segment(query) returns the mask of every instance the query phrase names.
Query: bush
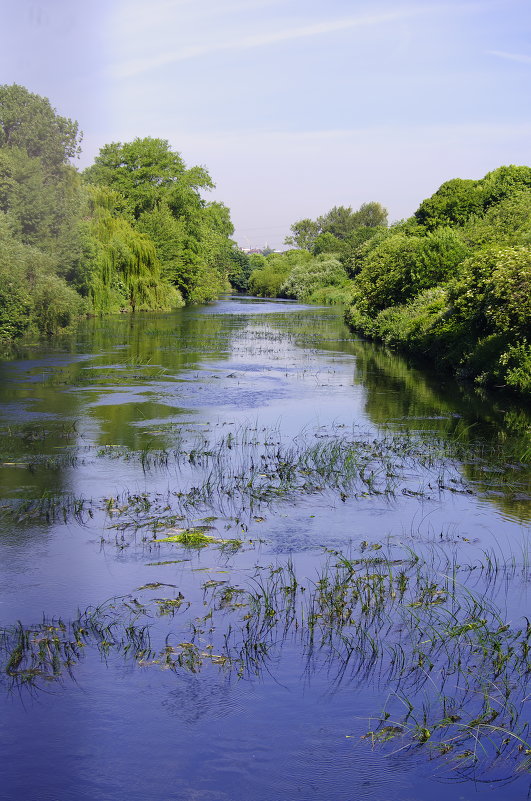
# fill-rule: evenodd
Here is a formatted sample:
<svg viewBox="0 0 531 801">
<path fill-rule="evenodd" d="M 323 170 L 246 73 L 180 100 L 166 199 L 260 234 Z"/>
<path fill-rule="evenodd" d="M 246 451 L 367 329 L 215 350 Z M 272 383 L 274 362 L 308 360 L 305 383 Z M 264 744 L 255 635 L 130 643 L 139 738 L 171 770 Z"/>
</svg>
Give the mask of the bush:
<svg viewBox="0 0 531 801">
<path fill-rule="evenodd" d="M 531 393 L 531 345 L 525 340 L 517 344 L 510 346 L 501 356 L 498 363 L 498 376 L 503 378 L 507 386 L 522 393 Z"/>
<path fill-rule="evenodd" d="M 278 261 L 266 264 L 263 268 L 254 270 L 249 276 L 248 285 L 250 293 L 261 297 L 278 297 L 280 294 L 280 289 L 287 277 L 291 269 L 289 264 Z"/>
<path fill-rule="evenodd" d="M 322 287 L 316 290 L 309 296 L 308 301 L 309 303 L 322 305 L 346 305 L 350 303 L 352 299 L 352 290 L 350 282 L 343 286 L 328 286 Z"/>
<path fill-rule="evenodd" d="M 33 317 L 40 334 L 45 337 L 51 337 L 72 326 L 85 311 L 85 303 L 78 293 L 67 285 L 64 280 L 52 274 L 38 276 L 35 284 Z"/>
<path fill-rule="evenodd" d="M 347 272 L 337 259 L 322 256 L 314 259 L 308 263 L 295 265 L 284 283 L 280 288 L 280 292 L 283 296 L 296 298 L 301 301 L 308 301 L 313 293 L 326 287 L 346 288 L 349 284 Z"/>
<path fill-rule="evenodd" d="M 465 261 L 461 275 L 452 284 L 450 290 L 450 301 L 458 318 L 467 321 L 479 331 L 484 333 L 509 332 L 517 336 L 524 336 L 528 331 L 531 318 L 531 249 L 526 247 L 496 249 L 494 248 L 480 252 Z"/>
<path fill-rule="evenodd" d="M 373 325 L 378 337 L 387 344 L 404 346 L 408 349 L 414 348 L 423 351 L 428 350 L 431 343 L 431 336 L 439 322 L 444 318 L 448 311 L 447 294 L 443 287 L 436 287 L 424 291 L 409 303 L 404 305 L 386 308 L 378 314 Z"/>
<path fill-rule="evenodd" d="M 21 337 L 27 329 L 30 323 L 30 317 L 33 307 L 31 298 L 19 277 L 15 275 L 9 265 L 0 264 L 0 342 L 7 342 Z"/>
<path fill-rule="evenodd" d="M 529 342 L 531 314 L 531 167 L 500 167 L 478 181 L 453 180 L 443 184 L 436 193 L 421 204 L 414 217 L 391 228 L 343 254 L 342 260 L 353 279 L 351 304 L 346 313 L 346 320 L 351 327 L 367 336 L 430 358 L 477 383 L 497 383 L 523 393 L 530 392 L 531 356 Z"/>
</svg>

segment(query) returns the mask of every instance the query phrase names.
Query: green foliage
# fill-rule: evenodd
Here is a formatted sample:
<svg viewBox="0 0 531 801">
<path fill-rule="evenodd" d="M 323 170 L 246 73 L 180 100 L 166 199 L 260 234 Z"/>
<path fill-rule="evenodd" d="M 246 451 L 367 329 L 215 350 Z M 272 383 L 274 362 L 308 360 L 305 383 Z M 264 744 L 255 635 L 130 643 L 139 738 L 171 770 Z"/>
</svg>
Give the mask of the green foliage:
<svg viewBox="0 0 531 801">
<path fill-rule="evenodd" d="M 466 320 L 480 331 L 491 333 L 509 332 L 522 337 L 528 332 L 531 321 L 531 248 L 517 247 L 515 248 L 493 249 L 480 252 L 466 261 L 459 277 L 451 286 L 450 299 L 457 319 Z"/>
<path fill-rule="evenodd" d="M 356 227 L 356 219 L 351 207 L 335 206 L 326 214 L 318 218 L 319 231 L 323 233 L 328 233 L 339 239 L 346 239 L 349 234 Z"/>
<path fill-rule="evenodd" d="M 484 215 L 471 217 L 462 228 L 462 235 L 467 244 L 474 248 L 479 248 L 489 245 L 507 246 L 516 245 L 531 245 L 531 195 L 529 190 L 517 189 L 515 193 L 504 198 L 498 203 L 489 207 Z"/>
<path fill-rule="evenodd" d="M 350 277 L 353 277 L 359 273 L 367 257 L 380 243 L 400 230 L 396 225 L 389 228 L 380 227 L 374 228 L 369 228 L 363 227 L 352 233 L 344 243 L 342 252 L 340 256 L 340 260 L 345 267 Z"/>
<path fill-rule="evenodd" d="M 422 236 L 410 236 L 403 232 L 398 232 L 387 237 L 379 243 L 375 242 L 368 250 L 367 255 L 363 258 L 356 281 L 363 293 L 367 309 L 373 313 L 393 305 L 403 303 L 424 290 L 448 279 L 469 251 L 456 232 L 448 228 L 441 228 Z"/>
<path fill-rule="evenodd" d="M 79 153 L 79 138 L 77 124 L 57 114 L 47 99 L 34 95 L 21 86 L 0 86 L 0 210 L 2 217 L 0 225 L 0 272 L 2 283 L 0 294 L 0 339 L 7 341 L 15 340 L 31 329 L 43 336 L 50 337 L 69 327 L 86 308 L 79 294 L 64 281 L 72 276 L 81 247 L 80 211 L 82 195 L 79 175 L 68 161 Z"/>
<path fill-rule="evenodd" d="M 307 302 L 320 305 L 341 305 L 345 306 L 351 302 L 352 298 L 352 290 L 351 281 L 338 286 L 326 286 L 315 289 L 307 299 Z"/>
<path fill-rule="evenodd" d="M 346 270 L 338 260 L 329 254 L 313 256 L 306 250 L 291 250 L 281 254 L 273 254 L 267 257 L 251 258 L 251 263 L 258 265 L 251 273 L 249 279 L 249 291 L 260 296 L 294 298 L 300 301 L 316 303 L 346 303 L 350 299 L 351 285 Z"/>
<path fill-rule="evenodd" d="M 362 229 L 369 230 L 381 227 L 387 227 L 388 211 L 379 202 L 369 202 L 361 205 L 357 211 L 353 211 L 351 207 L 336 206 L 315 221 L 306 218 L 295 223 L 291 226 L 292 235 L 285 238 L 285 243 L 312 252 L 315 256 L 324 253 L 341 253 L 344 249 L 343 242 L 350 242 L 352 247 L 354 243 L 359 244 L 371 235 L 369 233 L 357 237 L 357 232 Z"/>
<path fill-rule="evenodd" d="M 30 93 L 23 86 L 0 86 L 0 274 L 3 282 L 0 292 L 0 341 L 11 341 L 33 329 L 48 337 L 70 326 L 86 309 L 98 313 L 145 310 L 167 310 L 183 304 L 183 297 L 190 302 L 207 302 L 227 288 L 233 243 L 229 239 L 233 231 L 228 209 L 220 202 L 204 203 L 200 191 L 214 187 L 204 167 L 186 168 L 181 156 L 172 150 L 166 140 L 148 137 L 124 144 L 112 143 L 103 147 L 93 166 L 84 172 L 84 180 L 68 161 L 79 153 L 78 124 L 57 114 L 46 99 Z"/>
<path fill-rule="evenodd" d="M 265 264 L 263 266 L 253 270 L 250 274 L 248 284 L 250 293 L 262 297 L 279 297 L 281 288 L 288 276 L 293 266 L 288 259 L 283 256 L 273 255 L 275 256 L 264 257 Z M 304 252 L 310 259 L 310 254 L 305 251 L 292 251 L 292 253 L 298 254 L 302 260 Z"/>
<path fill-rule="evenodd" d="M 212 299 L 227 286 L 233 228 L 228 209 L 221 203 L 204 203 L 199 191 L 213 188 L 212 180 L 204 168 L 194 167 L 187 169 L 180 155 L 172 150 L 166 140 L 147 137 L 128 143 L 112 143 L 102 148 L 94 163 L 84 174 L 87 181 L 95 186 L 112 188 L 123 198 L 124 212 L 134 229 L 148 236 L 155 246 L 156 258 L 161 266 L 163 277 L 173 284 L 188 302 L 204 302 Z"/>
<path fill-rule="evenodd" d="M 50 337 L 69 327 L 85 309 L 82 298 L 53 272 L 53 262 L 50 257 L 35 248 L 17 241 L 10 230 L 7 217 L 0 218 L 0 341 L 5 342 L 15 340 L 24 334 L 31 326 L 35 327 L 41 336 Z"/>
<path fill-rule="evenodd" d="M 27 248 L 11 239 L 10 233 L 5 222 L 0 220 L 0 343 L 18 338 L 26 331 L 30 323 L 30 316 L 33 305 L 26 281 L 26 272 L 31 269 L 31 257 L 33 253 Z"/>
<path fill-rule="evenodd" d="M 521 191 L 527 191 L 531 190 L 531 167 L 510 165 L 511 166 L 503 166 L 489 173 L 479 182 L 481 187 L 484 200 L 484 205 L 485 209 Z"/>
<path fill-rule="evenodd" d="M 523 394 L 531 394 L 531 346 L 525 338 L 524 340 L 514 345 L 511 345 L 500 355 L 495 376 L 498 380 L 503 380 L 507 386 Z"/>
<path fill-rule="evenodd" d="M 182 304 L 182 300 L 177 290 L 170 286 L 161 276 L 154 243 L 147 235 L 134 229 L 126 218 L 116 213 L 117 194 L 105 188 L 91 190 L 91 202 L 92 218 L 90 231 L 94 244 L 92 269 L 89 275 L 88 288 L 94 310 L 99 313 L 126 309 L 130 310 L 169 309 Z"/>
<path fill-rule="evenodd" d="M 16 148 L 25 152 L 30 159 L 39 158 L 49 173 L 60 172 L 63 166 L 80 152 L 80 136 L 77 123 L 58 115 L 52 107 L 48 99 L 31 93 L 21 85 L 0 85 L 0 149 Z"/>
<path fill-rule="evenodd" d="M 354 276 L 352 298 L 346 317 L 350 325 L 367 336 L 430 358 L 479 383 L 493 383 L 524 393 L 529 393 L 531 359 L 528 341 L 531 317 L 531 169 L 526 167 L 501 167 L 479 181 L 449 181 L 422 204 L 413 219 L 390 230 L 387 236 L 377 236 L 353 250 L 343 261 Z"/>
<path fill-rule="evenodd" d="M 429 230 L 445 225 L 463 225 L 474 216 L 483 215 L 488 208 L 519 192 L 531 190 L 531 168 L 523 166 L 504 166 L 487 174 L 484 178 L 478 181 L 458 179 L 454 179 L 445 183 L 429 198 L 423 201 L 415 213 L 415 221 Z"/>
<path fill-rule="evenodd" d="M 358 210 L 354 212 L 351 207 L 344 207 L 342 206 L 334 207 L 325 215 L 318 219 L 319 228 L 322 233 L 330 233 L 338 239 L 343 240 L 348 239 L 358 228 L 375 228 L 381 226 L 387 226 L 388 211 L 379 203 L 375 202 L 363 203 Z"/>
<path fill-rule="evenodd" d="M 386 227 L 388 223 L 388 211 L 379 202 L 372 201 L 367 203 L 363 203 L 354 215 L 355 223 L 354 229 L 367 228 L 371 228 Z"/>
<path fill-rule="evenodd" d="M 352 287 L 349 277 L 359 270 L 354 265 L 354 261 L 367 255 L 368 251 L 361 253 L 364 243 L 378 236 L 382 239 L 387 235 L 387 210 L 377 202 L 364 203 L 356 212 L 350 207 L 336 206 L 315 221 L 306 218 L 291 225 L 292 236 L 286 238 L 285 243 L 298 246 L 298 250 L 283 254 L 280 261 L 263 265 L 251 274 L 249 286 L 256 294 L 293 297 L 307 302 L 324 303 L 346 303 L 351 299 Z M 314 258 L 302 258 L 302 253 L 311 254 Z"/>
<path fill-rule="evenodd" d="M 236 248 L 232 248 L 229 254 L 229 267 L 228 278 L 232 287 L 239 292 L 247 292 L 249 285 L 249 277 L 251 270 L 251 262 L 249 257 L 246 253 Z"/>
<path fill-rule="evenodd" d="M 136 219 L 145 211 L 153 211 L 159 201 L 168 197 L 178 183 L 182 181 L 186 182 L 186 171 L 184 163 L 179 154 L 172 151 L 166 140 L 147 137 L 142 139 L 138 138 L 129 143 L 113 142 L 102 147 L 92 166 L 85 170 L 84 175 L 87 182 L 99 186 L 106 186 L 120 193 L 126 201 L 129 213 Z"/>
<path fill-rule="evenodd" d="M 313 249 L 315 241 L 320 231 L 319 223 L 306 218 L 292 224 L 290 229 L 293 234 L 285 238 L 285 244 L 291 245 L 298 249 L 304 249 L 310 251 Z"/>
<path fill-rule="evenodd" d="M 430 198 L 423 201 L 415 213 L 415 218 L 418 223 L 430 230 L 443 226 L 465 223 L 472 215 L 482 212 L 483 208 L 481 193 L 478 188 L 479 182 L 473 180 L 453 179 L 443 184 Z"/>
<path fill-rule="evenodd" d="M 222 274 L 212 266 L 200 264 L 194 273 L 193 282 L 188 288 L 187 299 L 190 304 L 200 304 L 207 303 L 214 300 L 219 296 L 221 292 L 228 290 L 230 286 Z"/>
<path fill-rule="evenodd" d="M 280 295 L 295 298 L 300 301 L 308 301 L 313 294 L 325 287 L 345 288 L 349 283 L 346 271 L 337 259 L 324 256 L 315 258 L 309 262 L 295 264 L 291 270 L 288 277 L 280 289 Z"/>
<path fill-rule="evenodd" d="M 363 256 L 362 265 L 356 278 L 356 282 L 362 293 L 367 311 L 376 312 L 395 303 L 402 303 L 414 294 L 420 287 L 416 287 L 417 279 L 421 271 L 420 257 L 421 245 L 419 237 L 408 236 L 403 233 L 397 233 L 384 239 L 378 246 L 370 248 Z"/>
<path fill-rule="evenodd" d="M 316 256 L 325 253 L 333 253 L 338 254 L 343 251 L 344 243 L 330 232 L 325 232 L 319 234 L 314 241 L 312 249 L 312 253 Z"/>
<path fill-rule="evenodd" d="M 86 309 L 82 299 L 75 290 L 70 287 L 59 276 L 49 273 L 38 276 L 33 290 L 34 320 L 40 335 L 47 337 L 51 337 L 73 325 Z"/>
</svg>

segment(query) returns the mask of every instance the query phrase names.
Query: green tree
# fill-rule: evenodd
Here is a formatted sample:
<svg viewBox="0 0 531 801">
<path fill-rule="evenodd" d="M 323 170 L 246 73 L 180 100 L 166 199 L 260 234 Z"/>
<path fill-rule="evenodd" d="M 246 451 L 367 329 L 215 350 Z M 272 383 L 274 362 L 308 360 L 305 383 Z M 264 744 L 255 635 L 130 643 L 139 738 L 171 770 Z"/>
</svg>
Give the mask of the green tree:
<svg viewBox="0 0 531 801">
<path fill-rule="evenodd" d="M 180 155 L 173 151 L 166 140 L 147 137 L 128 143 L 112 143 L 102 148 L 94 163 L 84 174 L 87 181 L 97 186 L 106 186 L 119 193 L 124 201 L 124 211 L 135 229 L 147 235 L 155 246 L 157 259 L 162 267 L 162 276 L 173 283 L 188 302 L 204 302 L 212 299 L 226 287 L 232 243 L 229 238 L 233 230 L 228 209 L 220 203 L 205 203 L 200 193 L 214 186 L 208 173 L 202 166 L 187 169 Z"/>
<path fill-rule="evenodd" d="M 14 234 L 24 243 L 35 245 L 52 254 L 61 250 L 61 239 L 68 233 L 79 210 L 80 183 L 78 174 L 69 162 L 79 151 L 80 134 L 76 123 L 57 114 L 47 99 L 31 93 L 23 87 L 17 85 L 7 86 L 0 86 L 0 209 L 9 216 Z"/>
<path fill-rule="evenodd" d="M 116 192 L 100 186 L 90 191 L 90 211 L 91 215 L 90 232 L 94 244 L 91 269 L 88 275 L 88 290 L 94 309 L 98 312 L 117 311 L 124 308 L 130 310 L 168 309 L 183 304 L 180 295 L 161 275 L 160 263 L 157 258 L 155 245 L 147 235 L 134 229 L 126 218 L 115 211 L 121 200 Z"/>
<path fill-rule="evenodd" d="M 246 292 L 249 287 L 249 277 L 251 270 L 251 264 L 249 256 L 246 253 L 234 247 L 229 255 L 229 272 L 228 276 L 231 286 L 239 292 Z"/>
<path fill-rule="evenodd" d="M 214 186 L 210 177 L 203 167 L 194 167 L 187 169 L 180 155 L 172 150 L 167 140 L 147 137 L 136 139 L 129 143 L 109 143 L 102 148 L 93 165 L 85 170 L 84 177 L 91 184 L 107 186 L 117 191 L 126 199 L 128 210 L 136 220 L 143 213 L 153 211 L 159 202 L 164 200 L 176 216 L 186 215 L 201 206 L 201 199 L 198 193 L 200 189 L 210 189 Z"/>
<path fill-rule="evenodd" d="M 312 250 L 313 255 L 318 255 L 324 253 L 341 253 L 343 250 L 344 242 L 329 232 L 325 232 L 319 234 L 315 239 Z"/>
<path fill-rule="evenodd" d="M 350 207 L 338 206 L 334 206 L 331 210 L 317 220 L 319 227 L 320 233 L 329 233 L 339 239 L 345 239 L 348 235 L 356 226 L 355 215 Z"/>
<path fill-rule="evenodd" d="M 442 226 L 465 223 L 470 217 L 483 211 L 483 200 L 479 182 L 474 180 L 458 179 L 453 179 L 444 183 L 433 195 L 422 202 L 414 215 L 417 222 L 429 230 Z"/>
<path fill-rule="evenodd" d="M 0 85 L 0 148 L 16 148 L 24 150 L 30 158 L 39 158 L 49 173 L 60 172 L 62 167 L 79 154 L 81 137 L 77 123 L 56 113 L 48 99 L 31 93 L 23 85 Z"/>
<path fill-rule="evenodd" d="M 292 235 L 286 237 L 284 241 L 285 244 L 291 245 L 297 249 L 302 249 L 312 251 L 316 238 L 320 232 L 320 228 L 318 223 L 308 218 L 293 223 L 290 228 Z"/>
<path fill-rule="evenodd" d="M 387 226 L 388 222 L 388 211 L 379 202 L 371 201 L 372 202 L 363 203 L 358 210 L 354 212 L 355 228 L 376 228 L 382 226 Z"/>
<path fill-rule="evenodd" d="M 322 256 L 303 263 L 297 264 L 293 266 L 287 279 L 281 287 L 280 292 L 283 296 L 296 298 L 301 301 L 308 301 L 316 291 L 326 287 L 345 287 L 349 282 L 345 269 L 338 260 L 327 256 Z"/>
</svg>

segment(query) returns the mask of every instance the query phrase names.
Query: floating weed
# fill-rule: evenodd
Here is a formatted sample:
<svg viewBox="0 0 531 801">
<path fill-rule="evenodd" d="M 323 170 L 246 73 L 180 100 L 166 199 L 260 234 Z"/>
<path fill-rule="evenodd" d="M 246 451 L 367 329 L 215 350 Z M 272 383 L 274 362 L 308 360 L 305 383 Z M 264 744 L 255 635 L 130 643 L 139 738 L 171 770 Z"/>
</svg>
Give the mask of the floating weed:
<svg viewBox="0 0 531 801">
<path fill-rule="evenodd" d="M 88 647 L 97 649 L 105 660 L 119 653 L 143 666 L 197 673 L 208 665 L 235 671 L 238 676 L 259 675 L 264 669 L 271 671 L 285 642 L 298 647 L 307 670 L 326 669 L 333 686 L 340 682 L 374 682 L 388 693 L 388 700 L 366 737 L 374 745 L 390 747 L 395 740 L 404 748 L 427 748 L 430 754 L 451 757 L 464 769 L 502 760 L 517 769 L 528 769 L 529 725 L 524 715 L 531 676 L 531 624 L 524 617 L 518 626 L 507 621 L 492 598 L 467 586 L 475 573 L 434 549 L 428 559 L 406 548 L 401 554 L 389 545 L 375 550 L 366 542 L 357 555 L 331 551 L 313 577 L 299 576 L 292 561 L 269 565 L 258 565 L 243 587 L 230 583 L 230 575 L 225 579 L 209 578 L 201 584 L 202 598 L 192 605 L 178 590 L 173 597 L 143 599 L 139 594 L 176 586 L 151 581 L 130 595 L 86 611 L 70 623 L 49 619 L 34 627 L 17 626 L 0 632 L 0 650 L 4 655 L 4 675 L 13 685 L 34 687 L 70 674 Z M 506 566 L 499 558 L 495 574 L 485 558 L 477 568 L 507 591 L 506 575 L 517 575 L 518 567 L 512 562 Z M 157 644 L 152 622 L 162 617 L 171 620 L 179 613 L 180 625 Z M 193 572 L 213 572 L 204 566 Z"/>
<path fill-rule="evenodd" d="M 169 534 L 168 536 L 154 540 L 155 543 L 177 543 L 189 548 L 202 548 L 212 544 L 218 544 L 224 541 L 207 534 L 202 529 L 183 529 L 173 534 Z"/>
<path fill-rule="evenodd" d="M 144 473 L 154 470 L 177 471 L 180 480 L 166 493 L 123 493 L 117 497 L 92 500 L 65 495 L 51 495 L 6 503 L 0 511 L 2 516 L 22 522 L 66 522 L 74 517 L 83 522 L 97 511 L 104 511 L 113 521 L 110 525 L 124 529 L 151 528 L 155 531 L 201 513 L 209 520 L 231 516 L 262 523 L 264 510 L 305 495 L 333 492 L 344 502 L 351 498 L 382 496 L 391 499 L 398 494 L 422 501 L 448 491 L 470 493 L 486 488 L 483 470 L 481 481 L 466 481 L 461 472 L 466 455 L 459 444 L 446 442 L 419 434 L 382 432 L 376 437 L 363 432 L 336 428 L 301 434 L 286 444 L 276 429 L 258 431 L 252 428 L 242 428 L 216 439 L 195 431 L 190 441 L 180 427 L 176 432 L 173 446 L 161 451 L 148 446 L 139 452 L 118 446 L 106 446 L 92 451 L 96 457 L 136 461 Z M 90 461 L 91 449 L 76 449 L 51 457 L 39 457 L 25 463 L 36 469 L 41 466 L 58 468 L 75 460 Z M 523 472 L 519 484 L 507 484 L 496 478 L 496 490 L 515 498 L 515 492 L 524 493 L 526 488 Z M 478 455 L 476 462 L 484 467 L 497 467 Z"/>
</svg>

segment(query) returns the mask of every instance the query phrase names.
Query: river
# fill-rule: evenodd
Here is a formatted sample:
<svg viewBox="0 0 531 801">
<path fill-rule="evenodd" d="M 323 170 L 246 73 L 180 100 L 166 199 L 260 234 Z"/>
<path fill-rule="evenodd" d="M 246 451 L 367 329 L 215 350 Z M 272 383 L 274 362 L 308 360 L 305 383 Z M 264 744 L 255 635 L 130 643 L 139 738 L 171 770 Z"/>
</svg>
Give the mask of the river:
<svg viewBox="0 0 531 801">
<path fill-rule="evenodd" d="M 35 801 L 293 801 L 471 801 L 527 799 L 530 786 L 529 625 L 530 411 L 521 402 L 459 384 L 449 377 L 416 368 L 384 348 L 358 340 L 344 325 L 339 310 L 229 295 L 207 307 L 86 321 L 73 336 L 47 347 L 29 347 L 15 360 L 0 363 L 0 692 L 0 799 Z"/>
</svg>

